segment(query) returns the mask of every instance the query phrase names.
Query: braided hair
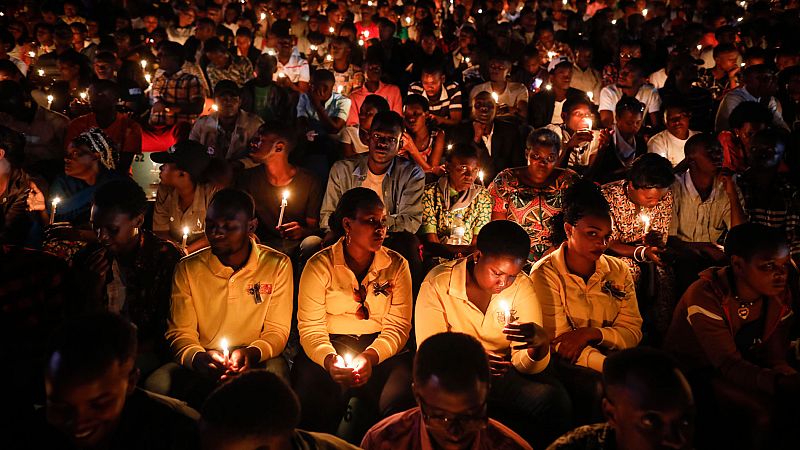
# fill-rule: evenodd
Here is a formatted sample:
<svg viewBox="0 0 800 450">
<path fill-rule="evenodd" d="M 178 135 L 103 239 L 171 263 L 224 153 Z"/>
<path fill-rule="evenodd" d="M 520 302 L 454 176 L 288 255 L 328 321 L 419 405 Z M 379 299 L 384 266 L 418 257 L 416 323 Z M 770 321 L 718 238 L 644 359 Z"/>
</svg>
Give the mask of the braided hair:
<svg viewBox="0 0 800 450">
<path fill-rule="evenodd" d="M 115 169 L 115 153 L 114 144 L 102 129 L 96 127 L 82 133 L 73 139 L 72 145 L 77 146 L 85 146 L 91 151 L 99 154 L 101 163 L 107 169 Z"/>
</svg>

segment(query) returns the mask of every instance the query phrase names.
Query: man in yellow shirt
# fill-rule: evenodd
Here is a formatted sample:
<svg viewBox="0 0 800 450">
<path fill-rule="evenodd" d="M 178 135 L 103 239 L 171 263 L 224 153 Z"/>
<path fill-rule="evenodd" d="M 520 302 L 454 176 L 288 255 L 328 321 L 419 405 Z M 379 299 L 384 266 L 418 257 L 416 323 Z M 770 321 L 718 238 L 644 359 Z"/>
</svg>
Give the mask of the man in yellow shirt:
<svg viewBox="0 0 800 450">
<path fill-rule="evenodd" d="M 255 367 L 262 367 L 288 378 L 286 364 L 281 356 L 287 341 L 291 322 L 293 289 L 291 261 L 288 257 L 270 248 L 256 243 L 250 236 L 257 224 L 252 197 L 241 191 L 225 189 L 216 193 L 209 204 L 206 220 L 206 233 L 211 247 L 195 253 L 178 263 L 173 280 L 171 307 L 166 337 L 177 362 L 161 368 L 148 379 L 147 389 L 185 399 L 191 403 L 202 401 L 218 381 Z"/>
<path fill-rule="evenodd" d="M 427 276 L 421 287 L 415 310 L 415 329 L 418 346 L 432 335 L 443 332 L 459 332 L 471 335 L 480 341 L 488 355 L 493 377 L 489 401 L 489 412 L 523 437 L 535 448 L 543 448 L 569 426 L 571 406 L 567 392 L 558 380 L 545 370 L 549 362 L 549 339 L 542 325 L 542 311 L 535 299 L 532 282 L 522 271 L 530 245 L 530 238 L 519 225 L 511 221 L 499 220 L 485 225 L 478 236 L 476 253 L 471 257 L 449 262 L 436 267 Z"/>
</svg>

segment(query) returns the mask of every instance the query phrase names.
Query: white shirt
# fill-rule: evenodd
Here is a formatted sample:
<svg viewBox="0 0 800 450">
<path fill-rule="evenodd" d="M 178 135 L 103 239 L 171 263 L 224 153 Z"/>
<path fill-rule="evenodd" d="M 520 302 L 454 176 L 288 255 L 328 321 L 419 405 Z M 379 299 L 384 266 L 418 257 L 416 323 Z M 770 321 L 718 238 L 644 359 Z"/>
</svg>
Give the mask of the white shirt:
<svg viewBox="0 0 800 450">
<path fill-rule="evenodd" d="M 665 67 L 653 73 L 649 77 L 649 82 L 657 89 L 663 88 L 665 84 L 668 77 Z"/>
<path fill-rule="evenodd" d="M 519 101 L 528 101 L 528 90 L 523 84 L 515 82 L 507 82 L 506 88 L 501 92 L 494 91 L 498 94 L 498 105 L 507 105 L 515 108 Z M 470 91 L 470 100 L 474 99 L 479 93 L 484 91 L 493 93 L 491 80 L 476 86 Z"/>
<path fill-rule="evenodd" d="M 289 59 L 285 65 L 280 62 L 276 55 L 277 65 L 277 69 L 272 79 L 277 82 L 278 74 L 282 72 L 292 83 L 303 82 L 310 82 L 310 73 L 309 64 L 307 60 L 301 56 L 297 48 L 295 46 Z M 266 53 L 269 51 L 265 51 L 262 53 Z"/>
<path fill-rule="evenodd" d="M 642 85 L 636 94 L 635 98 L 645 104 L 645 111 L 649 113 L 654 113 L 659 111 L 661 106 L 661 100 L 654 86 L 646 83 Z M 602 89 L 600 94 L 599 111 L 610 111 L 614 112 L 617 103 L 623 96 L 622 90 L 618 88 L 616 84 L 612 84 Z"/>
<path fill-rule="evenodd" d="M 383 180 L 386 174 L 385 173 L 380 175 L 373 174 L 370 170 L 367 170 L 367 174 L 365 179 L 363 182 L 361 187 L 367 188 L 372 190 L 377 193 L 383 203 L 384 200 L 383 197 L 383 191 L 382 186 Z"/>
<path fill-rule="evenodd" d="M 564 122 L 561 116 L 563 108 L 564 102 L 565 104 L 566 99 L 561 101 L 555 101 L 553 114 L 551 120 L 551 124 L 560 124 Z"/>
<path fill-rule="evenodd" d="M 345 144 L 352 144 L 354 149 L 355 153 L 365 153 L 369 151 L 368 145 L 362 142 L 360 138 L 359 131 L 359 124 L 353 124 L 345 127 L 341 130 L 339 137 L 341 142 Z"/>
<path fill-rule="evenodd" d="M 682 140 L 673 135 L 667 130 L 663 130 L 652 137 L 648 142 L 648 152 L 658 154 L 666 158 L 675 166 L 685 159 L 684 147 L 688 139 Z M 689 130 L 689 138 L 699 132 Z"/>
</svg>

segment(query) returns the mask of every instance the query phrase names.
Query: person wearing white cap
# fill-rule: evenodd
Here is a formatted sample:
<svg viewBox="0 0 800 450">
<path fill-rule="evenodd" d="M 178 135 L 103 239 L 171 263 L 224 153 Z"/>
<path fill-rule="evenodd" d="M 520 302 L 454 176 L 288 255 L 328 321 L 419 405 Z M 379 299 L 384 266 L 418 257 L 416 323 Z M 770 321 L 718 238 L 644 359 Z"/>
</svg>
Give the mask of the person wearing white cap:
<svg viewBox="0 0 800 450">
<path fill-rule="evenodd" d="M 535 128 L 540 128 L 552 123 L 557 124 L 562 123 L 561 112 L 564 103 L 568 97 L 584 97 L 585 93 L 570 86 L 573 68 L 572 64 L 568 58 L 563 56 L 557 56 L 550 61 L 547 68 L 550 75 L 548 82 L 538 93 L 534 95 L 529 103 L 528 123 Z"/>
</svg>

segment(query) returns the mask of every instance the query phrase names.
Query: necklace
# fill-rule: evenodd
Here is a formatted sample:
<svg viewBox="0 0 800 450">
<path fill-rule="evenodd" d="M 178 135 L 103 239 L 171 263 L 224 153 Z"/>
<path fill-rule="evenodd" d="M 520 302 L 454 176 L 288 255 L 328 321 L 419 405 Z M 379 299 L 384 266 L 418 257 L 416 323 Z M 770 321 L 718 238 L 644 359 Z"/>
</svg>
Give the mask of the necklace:
<svg viewBox="0 0 800 450">
<path fill-rule="evenodd" d="M 740 304 L 737 310 L 737 315 L 743 320 L 747 320 L 750 313 L 750 310 L 754 305 L 760 298 L 752 301 L 740 301 L 738 296 L 735 296 L 735 300 Z"/>
</svg>

